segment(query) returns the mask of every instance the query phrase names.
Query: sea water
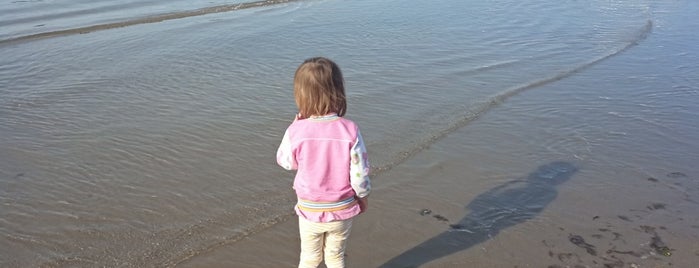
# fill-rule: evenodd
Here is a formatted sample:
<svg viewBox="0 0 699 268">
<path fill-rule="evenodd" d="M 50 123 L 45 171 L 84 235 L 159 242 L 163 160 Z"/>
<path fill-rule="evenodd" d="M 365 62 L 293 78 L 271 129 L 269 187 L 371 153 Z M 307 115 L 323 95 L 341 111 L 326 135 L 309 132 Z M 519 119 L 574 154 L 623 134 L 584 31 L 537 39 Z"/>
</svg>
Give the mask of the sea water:
<svg viewBox="0 0 699 268">
<path fill-rule="evenodd" d="M 596 176 L 613 174 L 621 167 L 639 171 L 640 176 L 668 176 L 688 181 L 667 183 L 692 202 L 696 199 L 697 125 L 698 70 L 694 12 L 698 5 L 691 1 L 527 1 L 151 1 L 0 1 L 0 193 L 0 267 L 52 266 L 175 266 L 227 245 L 240 244 L 293 218 L 294 195 L 290 188 L 293 174 L 281 170 L 274 161 L 275 150 L 295 111 L 292 90 L 293 71 L 305 58 L 322 55 L 335 60 L 344 72 L 348 97 L 348 116 L 359 124 L 370 152 L 376 192 L 402 190 L 422 200 L 461 207 L 469 202 L 441 192 L 471 183 L 451 178 L 440 186 L 426 184 L 413 189 L 416 158 L 459 168 L 458 153 L 471 154 L 469 161 L 484 160 L 485 179 L 524 176 L 537 165 L 553 160 L 565 160 Z M 574 192 L 589 192 L 616 187 L 623 192 L 626 181 L 603 178 L 570 184 Z M 487 130 L 488 142 L 475 143 L 463 132 Z M 498 116 L 498 108 L 528 117 L 530 121 Z M 576 205 L 559 198 L 562 211 L 574 210 Z M 397 207 L 413 206 L 411 199 L 397 199 Z M 422 178 L 438 172 L 430 164 Z M 401 252 L 386 252 L 385 261 Z M 689 224 L 681 232 L 697 230 Z"/>
</svg>

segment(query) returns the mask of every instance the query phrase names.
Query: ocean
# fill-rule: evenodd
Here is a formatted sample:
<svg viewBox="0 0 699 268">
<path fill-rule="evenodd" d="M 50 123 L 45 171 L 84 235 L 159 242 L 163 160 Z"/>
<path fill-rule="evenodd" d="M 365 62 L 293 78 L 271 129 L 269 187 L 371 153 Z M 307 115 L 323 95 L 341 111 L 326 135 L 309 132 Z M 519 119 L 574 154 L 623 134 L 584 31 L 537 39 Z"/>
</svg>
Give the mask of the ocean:
<svg viewBox="0 0 699 268">
<path fill-rule="evenodd" d="M 359 124 L 369 151 L 374 188 L 370 211 L 356 221 L 348 250 L 349 267 L 532 267 L 668 265 L 688 268 L 699 261 L 699 140 L 699 34 L 699 3 L 690 0 L 492 1 L 394 1 L 166 1 L 0 0 L 0 267 L 294 267 L 298 258 L 292 184 L 293 174 L 275 165 L 275 152 L 284 131 L 296 113 L 292 89 L 294 69 L 306 58 L 325 55 L 338 63 L 345 77 L 348 97 L 348 117 Z"/>
</svg>

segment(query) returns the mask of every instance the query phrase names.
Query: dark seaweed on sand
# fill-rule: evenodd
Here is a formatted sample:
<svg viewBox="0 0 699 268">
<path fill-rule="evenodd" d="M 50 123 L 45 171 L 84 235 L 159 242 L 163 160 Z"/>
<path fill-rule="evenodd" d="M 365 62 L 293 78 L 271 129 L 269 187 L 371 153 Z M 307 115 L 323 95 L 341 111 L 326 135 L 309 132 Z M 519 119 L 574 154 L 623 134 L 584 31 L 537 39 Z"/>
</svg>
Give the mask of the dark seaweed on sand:
<svg viewBox="0 0 699 268">
<path fill-rule="evenodd" d="M 569 237 L 569 241 L 575 245 L 579 247 L 584 248 L 587 252 L 589 254 L 597 257 L 597 253 L 594 246 L 590 244 L 586 243 L 586 242 L 581 236 L 577 235 L 570 234 Z"/>
</svg>

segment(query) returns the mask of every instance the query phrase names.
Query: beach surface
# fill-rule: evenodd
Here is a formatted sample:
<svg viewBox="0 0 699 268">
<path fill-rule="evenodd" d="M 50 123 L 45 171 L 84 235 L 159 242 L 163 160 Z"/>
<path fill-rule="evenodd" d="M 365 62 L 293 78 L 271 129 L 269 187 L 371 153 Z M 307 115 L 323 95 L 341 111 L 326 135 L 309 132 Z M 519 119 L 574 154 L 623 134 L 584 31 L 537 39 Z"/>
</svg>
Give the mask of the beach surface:
<svg viewBox="0 0 699 268">
<path fill-rule="evenodd" d="M 674 43 L 678 52 L 652 58 L 658 49 L 671 49 L 665 38 L 673 31 L 683 32 L 683 18 L 667 19 L 647 40 L 627 52 L 560 81 L 553 82 L 509 99 L 475 120 L 443 137 L 396 167 L 375 176 L 369 211 L 355 219 L 347 253 L 349 267 L 685 267 L 694 267 L 699 260 L 699 180 L 695 163 L 699 156 L 696 145 L 678 144 L 677 135 L 688 137 L 697 133 L 697 119 L 678 110 L 696 110 L 699 106 L 685 102 L 685 98 L 696 100 L 696 87 L 682 93 L 650 93 L 669 81 L 698 79 L 689 71 L 663 74 L 658 70 L 675 68 L 698 54 L 681 52 L 686 42 Z M 299 252 L 296 216 L 290 215 L 280 223 L 235 243 L 226 245 L 181 263 L 180 267 L 295 267 Z M 663 103 L 648 104 L 650 95 L 663 94 Z M 631 116 L 641 106 L 645 116 Z M 632 80 L 643 80 L 648 83 L 641 87 Z M 642 71 L 628 66 L 651 66 Z M 666 115 L 672 115 L 672 120 L 659 119 Z"/>
<path fill-rule="evenodd" d="M 237 7 L 245 1 L 100 1 L 89 2 L 0 1 L 0 196 L 0 267 L 296 267 L 299 251 L 291 172 L 286 172 L 274 163 L 275 151 L 295 111 L 291 88 L 294 69 L 307 57 L 326 56 L 336 61 L 344 72 L 348 96 L 348 115 L 361 127 L 372 165 L 373 191 L 368 212 L 356 218 L 347 250 L 348 267 L 695 267 L 699 260 L 699 57 L 698 4 L 694 1 L 576 1 L 556 3 L 548 1 L 433 1 L 421 6 L 409 1 L 266 1 Z"/>
<path fill-rule="evenodd" d="M 688 137 L 697 131 L 697 121 L 675 109 L 696 110 L 699 106 L 685 102 L 684 98 L 697 99 L 697 88 L 681 93 L 650 93 L 670 81 L 686 79 L 697 81 L 691 71 L 662 74 L 659 70 L 681 66 L 696 70 L 689 61 L 698 54 L 682 52 L 690 40 L 667 43 L 668 34 L 686 31 L 683 18 L 663 18 L 662 24 L 647 40 L 625 53 L 595 65 L 584 71 L 511 98 L 477 119 L 443 137 L 396 167 L 375 177 L 370 210 L 355 220 L 347 253 L 348 267 L 693 267 L 699 260 L 699 179 L 694 163 L 699 155 L 695 144 L 687 147 L 677 144 L 676 134 Z M 297 218 L 292 215 L 270 228 L 182 263 L 181 267 L 294 267 L 298 257 Z M 664 94 L 662 103 L 649 104 L 653 94 Z M 677 51 L 661 57 L 648 56 L 668 49 Z M 631 116 L 641 106 L 645 116 Z M 628 81 L 646 80 L 644 87 Z M 659 119 L 664 115 L 672 114 L 673 120 Z M 653 65 L 645 70 L 628 67 Z"/>
</svg>

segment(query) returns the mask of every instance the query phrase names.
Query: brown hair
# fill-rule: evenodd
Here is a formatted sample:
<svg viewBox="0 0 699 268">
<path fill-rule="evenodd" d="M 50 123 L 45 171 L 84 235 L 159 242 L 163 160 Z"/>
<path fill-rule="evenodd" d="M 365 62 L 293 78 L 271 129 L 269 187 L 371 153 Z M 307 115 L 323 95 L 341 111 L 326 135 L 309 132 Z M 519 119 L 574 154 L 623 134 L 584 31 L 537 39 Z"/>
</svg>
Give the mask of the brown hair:
<svg viewBox="0 0 699 268">
<path fill-rule="evenodd" d="M 294 82 L 294 97 L 299 110 L 300 118 L 306 118 L 316 115 L 320 116 L 336 112 L 338 116 L 344 116 L 346 109 L 346 101 L 343 77 L 340 69 L 338 65 L 329 59 L 322 57 L 314 57 L 306 60 L 299 66 L 295 73 Z"/>
</svg>

